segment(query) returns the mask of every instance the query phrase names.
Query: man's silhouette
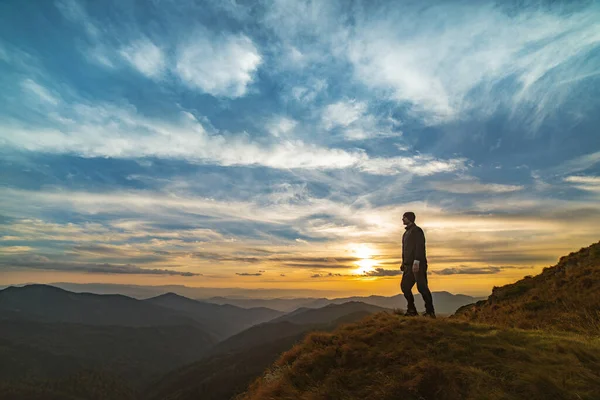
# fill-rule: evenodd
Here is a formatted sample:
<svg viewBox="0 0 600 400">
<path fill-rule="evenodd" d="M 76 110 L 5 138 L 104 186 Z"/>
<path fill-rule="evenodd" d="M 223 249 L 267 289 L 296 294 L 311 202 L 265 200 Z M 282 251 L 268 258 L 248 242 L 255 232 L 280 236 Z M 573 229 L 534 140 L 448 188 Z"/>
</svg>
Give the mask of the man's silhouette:
<svg viewBox="0 0 600 400">
<path fill-rule="evenodd" d="M 402 240 L 402 264 L 401 269 L 403 272 L 401 283 L 401 289 L 407 301 L 407 307 L 406 316 L 413 316 L 418 315 L 415 305 L 412 288 L 416 282 L 419 293 L 422 295 L 425 304 L 426 312 L 422 315 L 435 318 L 432 296 L 428 287 L 427 276 L 427 264 L 425 242 L 425 238 L 423 230 L 415 224 L 416 215 L 412 212 L 405 212 L 402 219 L 404 225 L 406 225 Z"/>
</svg>

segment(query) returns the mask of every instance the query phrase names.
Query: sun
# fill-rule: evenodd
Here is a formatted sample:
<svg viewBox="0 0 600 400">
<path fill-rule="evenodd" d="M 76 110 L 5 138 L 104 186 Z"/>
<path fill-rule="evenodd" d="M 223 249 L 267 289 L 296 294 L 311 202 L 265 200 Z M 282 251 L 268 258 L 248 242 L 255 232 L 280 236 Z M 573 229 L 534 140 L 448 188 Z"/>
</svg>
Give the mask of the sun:
<svg viewBox="0 0 600 400">
<path fill-rule="evenodd" d="M 377 252 L 370 247 L 364 244 L 358 245 L 351 245 L 351 250 L 357 258 L 361 258 L 353 263 L 359 267 L 352 271 L 356 274 L 361 275 L 367 272 L 372 271 L 374 266 L 377 265 L 377 261 L 370 258 Z"/>
<path fill-rule="evenodd" d="M 361 275 L 367 272 L 372 271 L 374 266 L 377 265 L 377 261 L 370 259 L 361 259 L 363 260 L 356 261 L 355 264 L 358 265 L 358 268 L 354 270 L 354 272 Z"/>
</svg>

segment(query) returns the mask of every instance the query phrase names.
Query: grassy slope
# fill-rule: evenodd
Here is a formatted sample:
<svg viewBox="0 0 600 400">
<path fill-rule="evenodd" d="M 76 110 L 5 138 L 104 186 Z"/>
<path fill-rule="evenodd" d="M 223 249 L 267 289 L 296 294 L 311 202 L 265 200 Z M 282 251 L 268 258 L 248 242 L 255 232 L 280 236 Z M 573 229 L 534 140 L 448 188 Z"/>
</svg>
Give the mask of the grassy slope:
<svg viewBox="0 0 600 400">
<path fill-rule="evenodd" d="M 455 317 L 471 321 L 478 321 L 502 326 L 535 329 L 568 331 L 585 334 L 600 335 L 600 241 L 561 258 L 555 266 L 546 268 L 537 276 L 527 277 L 512 284 L 494 288 L 491 296 L 486 300 L 462 307 L 456 312 Z"/>
<path fill-rule="evenodd" d="M 315 333 L 306 337 L 303 342 L 282 355 L 266 373 L 252 384 L 247 393 L 238 398 L 247 400 L 292 399 L 488 399 L 597 399 L 600 392 L 600 339 L 564 334 L 510 329 L 447 319 L 408 318 L 386 313 L 379 313 L 358 323 L 344 326 L 331 333 Z"/>
</svg>

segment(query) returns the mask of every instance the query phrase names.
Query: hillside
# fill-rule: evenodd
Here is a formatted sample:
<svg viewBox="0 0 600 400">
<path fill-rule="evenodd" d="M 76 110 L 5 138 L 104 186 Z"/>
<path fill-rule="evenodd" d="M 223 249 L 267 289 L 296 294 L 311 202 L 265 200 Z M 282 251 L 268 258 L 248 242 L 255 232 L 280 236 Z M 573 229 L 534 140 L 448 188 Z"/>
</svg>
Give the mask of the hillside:
<svg viewBox="0 0 600 400">
<path fill-rule="evenodd" d="M 491 326 L 447 319 L 408 318 L 388 313 L 378 313 L 357 323 L 343 326 L 330 333 L 313 333 L 278 359 L 238 400 L 291 399 L 404 399 L 408 400 L 501 399 L 597 399 L 600 388 L 600 341 L 564 335 L 509 329 L 501 329 Z"/>
<path fill-rule="evenodd" d="M 292 316 L 290 320 L 275 321 L 261 324 L 250 328 L 218 344 L 208 352 L 208 356 L 197 362 L 169 373 L 147 389 L 145 398 L 156 400 L 190 400 L 194 399 L 213 400 L 228 400 L 236 394 L 244 391 L 250 382 L 259 376 L 269 366 L 274 362 L 281 353 L 289 349 L 310 331 L 328 331 L 343 323 L 357 321 L 372 313 L 382 310 L 378 307 L 355 302 L 342 305 L 330 305 L 325 311 L 317 309 L 308 309 Z"/>
<path fill-rule="evenodd" d="M 502 326 L 532 329 L 557 330 L 596 335 L 600 334 L 600 242 L 560 258 L 555 266 L 545 268 L 541 274 L 531 277 L 526 277 L 514 283 L 494 288 L 488 299 L 460 308 L 453 317 L 466 320 L 489 323 Z"/>
</svg>

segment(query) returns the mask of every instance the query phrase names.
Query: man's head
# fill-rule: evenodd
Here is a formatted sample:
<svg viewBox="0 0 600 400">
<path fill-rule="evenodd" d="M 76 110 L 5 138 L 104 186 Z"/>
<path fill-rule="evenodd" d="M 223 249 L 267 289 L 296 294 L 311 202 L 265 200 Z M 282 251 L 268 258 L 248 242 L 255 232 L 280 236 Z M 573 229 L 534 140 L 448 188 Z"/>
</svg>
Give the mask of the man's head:
<svg viewBox="0 0 600 400">
<path fill-rule="evenodd" d="M 408 225 L 415 222 L 416 217 L 414 213 L 409 211 L 404 213 L 402 219 L 404 225 Z"/>
</svg>

